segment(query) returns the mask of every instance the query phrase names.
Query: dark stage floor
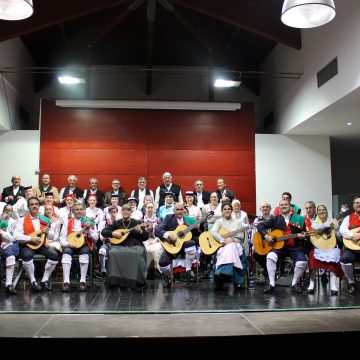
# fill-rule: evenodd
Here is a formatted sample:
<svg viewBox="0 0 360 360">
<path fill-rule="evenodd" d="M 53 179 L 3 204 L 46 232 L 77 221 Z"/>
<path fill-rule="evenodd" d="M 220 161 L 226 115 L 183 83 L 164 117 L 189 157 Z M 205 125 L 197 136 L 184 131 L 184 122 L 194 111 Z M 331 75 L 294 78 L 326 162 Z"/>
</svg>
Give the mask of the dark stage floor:
<svg viewBox="0 0 360 360">
<path fill-rule="evenodd" d="M 111 289 L 105 287 L 101 280 L 95 280 L 94 287 L 88 287 L 86 292 L 78 292 L 78 282 L 73 281 L 70 293 L 62 293 L 60 280 L 52 282 L 53 290 L 49 292 L 35 292 L 30 289 L 28 283 L 20 281 L 17 286 L 17 295 L 10 296 L 5 294 L 4 288 L 0 289 L 0 312 L 5 313 L 92 313 L 96 314 L 127 313 L 191 313 L 242 312 L 300 310 L 351 309 L 360 307 L 360 290 L 354 295 L 349 295 L 346 288 L 347 282 L 342 280 L 341 289 L 338 296 L 330 296 L 329 284 L 320 284 L 314 295 L 307 294 L 305 290 L 300 294 L 293 294 L 288 286 L 277 286 L 272 294 L 263 294 L 263 285 L 255 284 L 254 289 L 236 289 L 230 284 L 226 284 L 223 291 L 215 292 L 209 280 L 202 280 L 197 283 L 191 283 L 175 281 L 173 289 L 164 289 L 160 278 L 155 280 L 148 280 L 148 287 L 142 290 L 135 290 L 115 288 Z"/>
</svg>

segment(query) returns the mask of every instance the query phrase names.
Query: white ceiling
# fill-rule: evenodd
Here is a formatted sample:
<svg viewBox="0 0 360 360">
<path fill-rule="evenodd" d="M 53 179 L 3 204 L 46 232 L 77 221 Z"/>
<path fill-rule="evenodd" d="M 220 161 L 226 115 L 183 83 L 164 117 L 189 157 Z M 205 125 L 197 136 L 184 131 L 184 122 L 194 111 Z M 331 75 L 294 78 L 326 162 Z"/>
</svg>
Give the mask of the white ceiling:
<svg viewBox="0 0 360 360">
<path fill-rule="evenodd" d="M 360 89 L 357 89 L 313 116 L 288 132 L 287 135 L 317 135 L 337 137 L 352 137 L 360 135 Z M 353 123 L 350 127 L 347 123 Z"/>
</svg>

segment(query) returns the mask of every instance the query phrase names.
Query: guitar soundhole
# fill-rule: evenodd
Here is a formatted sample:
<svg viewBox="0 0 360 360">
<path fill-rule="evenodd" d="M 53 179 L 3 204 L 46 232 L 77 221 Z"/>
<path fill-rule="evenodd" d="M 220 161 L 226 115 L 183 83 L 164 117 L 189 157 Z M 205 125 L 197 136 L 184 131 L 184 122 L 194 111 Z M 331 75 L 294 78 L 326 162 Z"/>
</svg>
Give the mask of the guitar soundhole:
<svg viewBox="0 0 360 360">
<path fill-rule="evenodd" d="M 79 238 L 82 236 L 80 234 L 76 234 L 76 237 Z"/>
<path fill-rule="evenodd" d="M 183 238 L 185 236 L 184 232 L 180 231 L 177 233 L 177 237 L 179 238 Z"/>
</svg>

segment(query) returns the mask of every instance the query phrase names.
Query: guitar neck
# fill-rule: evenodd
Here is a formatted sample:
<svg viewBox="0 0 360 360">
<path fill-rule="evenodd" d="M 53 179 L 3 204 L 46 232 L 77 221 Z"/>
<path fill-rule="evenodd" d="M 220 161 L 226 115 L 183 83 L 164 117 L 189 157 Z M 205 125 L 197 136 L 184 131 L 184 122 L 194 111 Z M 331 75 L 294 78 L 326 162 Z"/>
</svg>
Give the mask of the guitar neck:
<svg viewBox="0 0 360 360">
<path fill-rule="evenodd" d="M 298 236 L 302 234 L 303 233 L 299 233 L 295 234 L 292 234 L 286 235 L 276 238 L 275 242 L 276 241 L 285 241 L 290 239 L 300 237 Z"/>
<path fill-rule="evenodd" d="M 185 235 L 197 226 L 203 221 L 207 218 L 205 217 L 202 218 L 198 220 L 194 223 L 190 225 L 183 231 L 184 235 Z M 184 224 L 186 225 L 185 222 Z"/>
</svg>

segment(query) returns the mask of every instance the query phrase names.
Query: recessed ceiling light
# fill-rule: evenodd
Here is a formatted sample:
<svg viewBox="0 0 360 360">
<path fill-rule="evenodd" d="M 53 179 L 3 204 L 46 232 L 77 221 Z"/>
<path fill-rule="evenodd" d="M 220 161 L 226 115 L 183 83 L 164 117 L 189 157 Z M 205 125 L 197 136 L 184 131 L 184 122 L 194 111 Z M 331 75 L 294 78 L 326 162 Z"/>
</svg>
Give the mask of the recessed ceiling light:
<svg viewBox="0 0 360 360">
<path fill-rule="evenodd" d="M 69 76 L 59 76 L 58 79 L 61 84 L 65 84 L 70 85 L 76 84 L 85 83 L 85 79 L 84 78 L 80 78 Z"/>
<path fill-rule="evenodd" d="M 239 87 L 241 83 L 241 81 L 236 81 L 221 79 L 217 79 L 214 84 L 215 87 Z"/>
<path fill-rule="evenodd" d="M 350 126 L 352 125 L 352 122 L 347 122 L 347 125 Z"/>
</svg>

